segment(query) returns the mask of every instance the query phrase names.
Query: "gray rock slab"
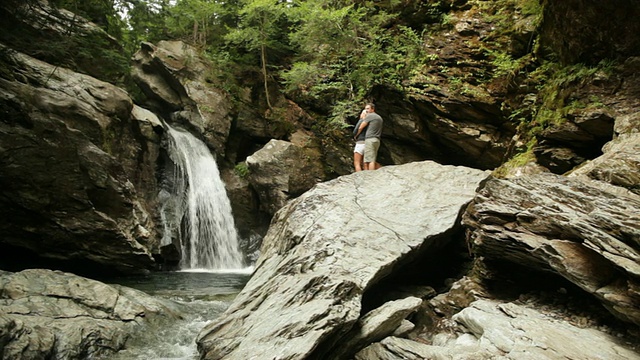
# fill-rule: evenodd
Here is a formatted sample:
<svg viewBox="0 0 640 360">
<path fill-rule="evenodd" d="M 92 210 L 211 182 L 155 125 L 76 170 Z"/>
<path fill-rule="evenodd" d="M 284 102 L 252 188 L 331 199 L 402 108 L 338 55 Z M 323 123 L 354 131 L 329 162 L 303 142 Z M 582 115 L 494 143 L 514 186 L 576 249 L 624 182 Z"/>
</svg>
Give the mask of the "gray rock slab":
<svg viewBox="0 0 640 360">
<path fill-rule="evenodd" d="M 224 315 L 201 331 L 197 340 L 202 359 L 300 359 L 324 355 L 337 340 L 351 329 L 360 316 L 362 295 L 365 290 L 393 271 L 395 267 L 411 256 L 438 246 L 443 234 L 455 226 L 462 208 L 472 199 L 480 183 L 488 176 L 488 172 L 462 167 L 444 166 L 427 161 L 350 174 L 316 186 L 278 211 L 264 240 L 254 275 Z"/>
<path fill-rule="evenodd" d="M 332 353 L 326 357 L 335 359 L 348 358 L 367 345 L 379 341 L 393 333 L 402 324 L 406 317 L 419 309 L 422 303 L 422 299 L 415 297 L 410 297 L 388 302 L 364 315 L 355 325 L 345 337 L 346 341 L 341 343 L 339 347 L 336 347 Z"/>
<path fill-rule="evenodd" d="M 0 358 L 5 359 L 84 359 L 108 356 L 123 348 L 133 333 L 142 329 L 144 325 L 156 321 L 174 321 L 180 317 L 180 310 L 171 303 L 158 300 L 140 291 L 124 287 L 108 285 L 104 283 L 63 272 L 40 269 L 31 269 L 16 273 L 0 272 Z"/>
<path fill-rule="evenodd" d="M 579 328 L 561 319 L 553 318 L 534 309 L 513 303 L 504 303 L 492 300 L 478 300 L 452 317 L 459 325 L 456 333 L 442 336 L 448 340 L 428 343 L 393 337 L 388 337 L 363 349 L 355 356 L 355 360 L 405 360 L 409 359 L 460 360 L 486 360 L 493 359 L 516 360 L 550 360 L 561 359 L 608 360 L 629 360 L 640 359 L 640 354 L 626 347 L 615 337 L 595 329 Z"/>
<path fill-rule="evenodd" d="M 147 271 L 156 265 L 152 253 L 158 242 L 152 207 L 156 192 L 156 175 L 154 171 L 159 150 L 159 137 L 148 130 L 146 139 L 141 133 L 151 124 L 139 121 L 132 101 L 124 90 L 89 76 L 51 65 L 19 53 L 12 53 L 11 78 L 0 78 L 0 101 L 4 109 L 11 109 L 0 123 L 0 216 L 4 221 L 0 225 L 0 247 L 25 249 L 47 259 L 66 260 L 71 267 L 75 260 L 89 261 L 102 268 L 115 269 L 123 273 Z"/>
<path fill-rule="evenodd" d="M 500 259 L 537 269 L 555 272 L 595 296 L 612 314 L 625 321 L 640 324 L 640 304 L 637 299 L 640 273 L 640 197 L 632 193 L 623 196 L 603 189 L 598 182 L 574 179 L 547 173 L 504 180 L 492 179 L 487 182 L 465 214 L 463 221 L 469 228 L 469 236 L 473 244 L 474 253 L 489 259 Z"/>
</svg>

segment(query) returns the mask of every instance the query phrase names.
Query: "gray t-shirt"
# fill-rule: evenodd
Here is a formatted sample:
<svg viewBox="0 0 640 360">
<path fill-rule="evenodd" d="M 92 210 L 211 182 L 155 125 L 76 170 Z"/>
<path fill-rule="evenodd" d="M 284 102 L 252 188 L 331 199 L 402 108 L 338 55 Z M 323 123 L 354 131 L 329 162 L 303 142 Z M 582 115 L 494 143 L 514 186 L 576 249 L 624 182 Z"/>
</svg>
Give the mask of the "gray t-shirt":
<svg viewBox="0 0 640 360">
<path fill-rule="evenodd" d="M 380 138 L 382 133 L 383 119 L 376 113 L 370 113 L 364 118 L 364 122 L 369 123 L 366 129 L 366 138 Z"/>
</svg>

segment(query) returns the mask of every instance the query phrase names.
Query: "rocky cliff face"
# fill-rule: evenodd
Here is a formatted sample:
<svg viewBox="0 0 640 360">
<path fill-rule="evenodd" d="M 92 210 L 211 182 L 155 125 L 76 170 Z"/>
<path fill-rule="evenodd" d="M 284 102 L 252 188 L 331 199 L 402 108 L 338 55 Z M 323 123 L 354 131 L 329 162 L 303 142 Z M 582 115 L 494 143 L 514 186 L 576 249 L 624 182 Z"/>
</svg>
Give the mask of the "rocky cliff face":
<svg viewBox="0 0 640 360">
<path fill-rule="evenodd" d="M 443 162 L 460 162 L 480 168 L 493 168 L 527 146 L 520 141 L 530 129 L 506 119 L 520 113 L 544 128 L 527 134 L 536 142 L 528 159 L 536 165 L 515 166 L 506 178 L 490 178 L 481 184 L 469 205 L 460 210 L 465 233 L 450 231 L 447 244 L 467 245 L 470 257 L 457 275 L 439 273 L 452 259 L 443 257 L 461 249 L 425 250 L 434 238 L 422 230 L 423 240 L 406 253 L 395 248 L 396 241 L 407 239 L 404 226 L 395 227 L 396 210 L 387 202 L 398 199 L 400 208 L 412 215 L 411 228 L 420 228 L 430 216 L 424 214 L 430 207 L 448 203 L 421 186 L 420 175 L 406 177 L 399 174 L 405 167 L 389 167 L 372 175 L 355 190 L 364 189 L 379 176 L 384 178 L 373 194 L 352 195 L 343 185 L 347 179 L 360 179 L 358 173 L 316 187 L 276 212 L 253 278 L 229 310 L 220 319 L 203 330 L 198 341 L 203 359 L 239 359 L 256 353 L 285 358 L 388 359 L 448 358 L 460 359 L 525 358 L 638 358 L 638 267 L 640 263 L 638 115 L 638 89 L 634 35 L 625 32 L 637 25 L 610 24 L 612 17 L 623 23 L 640 8 L 628 0 L 608 4 L 546 1 L 544 5 L 544 20 L 538 29 L 535 20 L 517 11 L 512 15 L 525 31 L 510 38 L 509 56 L 521 58 L 525 67 L 495 82 L 476 87 L 468 80 L 465 93 L 456 93 L 449 75 L 432 73 L 431 81 L 420 83 L 426 90 L 410 99 L 381 88 L 373 91 L 386 118 L 384 156 L 391 164 L 428 155 Z M 474 41 L 496 36 L 492 31 L 495 19 L 483 12 L 492 6 L 468 0 L 452 5 L 454 23 L 449 32 L 436 35 L 428 43 L 440 57 L 438 63 L 461 77 L 471 69 L 491 69 L 491 58 L 474 51 Z M 540 44 L 560 55 L 565 65 L 581 60 L 595 64 L 607 57 L 617 62 L 610 68 L 580 75 L 580 66 L 569 67 L 568 74 L 554 76 L 554 85 L 536 93 L 539 80 L 522 75 L 543 64 L 529 55 L 526 38 L 532 39 L 535 31 L 541 31 Z M 384 194 L 372 208 L 386 210 L 379 218 L 365 206 L 363 220 L 355 209 L 340 217 L 348 201 L 367 203 L 377 194 Z M 405 268 L 385 264 L 387 253 L 395 252 L 397 261 L 412 258 Z M 405 188 L 414 188 L 419 204 L 401 197 Z M 372 230 L 380 225 L 394 234 L 388 239 Z M 443 192 L 455 187 L 434 181 L 429 184 Z M 362 232 L 353 229 L 370 221 L 376 224 Z M 445 149 L 462 157 L 445 155 Z M 373 268 L 375 275 L 362 277 Z M 431 175 L 441 170 L 429 168 Z"/>
<path fill-rule="evenodd" d="M 548 49 L 559 56 L 566 63 L 597 63 L 603 59 L 627 58 L 640 55 L 640 37 L 638 37 L 639 24 L 632 20 L 640 14 L 640 9 L 633 1 L 618 0 L 603 2 L 587 0 L 575 0 L 565 1 L 551 0 L 544 3 L 544 21 L 541 27 L 541 40 Z"/>
<path fill-rule="evenodd" d="M 153 172 L 158 152 L 159 136 L 153 129 L 156 125 L 143 118 L 136 118 L 133 103 L 123 90 L 93 78 L 47 64 L 15 52 L 5 64 L 11 71 L 0 78 L 3 115 L 0 125 L 1 171 L 0 180 L 2 191 L 0 210 L 3 220 L 0 226 L 3 263 L 18 267 L 25 264 L 45 266 L 49 260 L 58 267 L 87 272 L 109 269 L 125 272 L 149 270 L 154 266 L 152 251 L 158 244 L 153 216 L 156 178 Z"/>
</svg>

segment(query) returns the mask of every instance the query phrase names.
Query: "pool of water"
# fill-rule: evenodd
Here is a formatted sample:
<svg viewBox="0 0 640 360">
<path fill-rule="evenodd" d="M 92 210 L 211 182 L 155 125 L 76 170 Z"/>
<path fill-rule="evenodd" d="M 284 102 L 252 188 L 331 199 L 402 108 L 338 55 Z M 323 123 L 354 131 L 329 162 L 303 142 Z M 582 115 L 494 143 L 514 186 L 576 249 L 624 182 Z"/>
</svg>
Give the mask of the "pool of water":
<svg viewBox="0 0 640 360">
<path fill-rule="evenodd" d="M 249 279 L 252 269 L 247 269 L 236 271 L 203 271 L 195 270 L 175 272 L 162 272 L 146 275 L 122 277 L 102 280 L 107 283 L 118 284 L 140 290 L 155 297 L 176 302 L 185 310 L 184 319 L 162 324 L 154 324 L 154 327 L 137 334 L 133 334 L 125 349 L 108 359 L 146 360 L 150 359 L 159 360 L 193 360 L 198 359 L 198 355 L 195 340 L 198 333 L 210 322 L 224 312 Z"/>
</svg>

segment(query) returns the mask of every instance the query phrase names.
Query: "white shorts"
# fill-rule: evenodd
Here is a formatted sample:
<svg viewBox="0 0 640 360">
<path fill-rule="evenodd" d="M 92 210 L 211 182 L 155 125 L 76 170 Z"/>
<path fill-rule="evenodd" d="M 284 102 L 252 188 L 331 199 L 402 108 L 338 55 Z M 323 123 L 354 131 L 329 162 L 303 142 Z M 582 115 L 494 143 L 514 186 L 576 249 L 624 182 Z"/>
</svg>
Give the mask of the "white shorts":
<svg viewBox="0 0 640 360">
<path fill-rule="evenodd" d="M 356 144 L 354 148 L 354 153 L 358 153 L 364 156 L 365 144 L 364 142 L 361 143 L 356 143 Z"/>
</svg>

